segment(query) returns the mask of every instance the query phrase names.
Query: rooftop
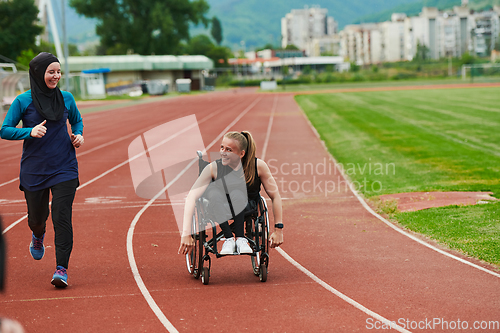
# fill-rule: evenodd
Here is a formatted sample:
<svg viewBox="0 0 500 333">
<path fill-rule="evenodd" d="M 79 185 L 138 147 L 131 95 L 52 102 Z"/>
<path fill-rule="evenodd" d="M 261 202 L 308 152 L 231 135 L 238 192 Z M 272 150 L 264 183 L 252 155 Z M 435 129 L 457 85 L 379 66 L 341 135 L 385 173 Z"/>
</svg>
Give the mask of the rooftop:
<svg viewBox="0 0 500 333">
<path fill-rule="evenodd" d="M 169 55 L 151 55 L 147 56 L 139 55 L 112 55 L 108 56 L 85 56 L 69 57 L 68 60 L 70 73 L 99 68 L 108 68 L 112 71 L 141 71 L 164 70 L 200 70 L 213 68 L 213 61 L 206 56 L 198 55 L 177 56 Z M 59 59 L 62 65 L 65 59 Z"/>
</svg>

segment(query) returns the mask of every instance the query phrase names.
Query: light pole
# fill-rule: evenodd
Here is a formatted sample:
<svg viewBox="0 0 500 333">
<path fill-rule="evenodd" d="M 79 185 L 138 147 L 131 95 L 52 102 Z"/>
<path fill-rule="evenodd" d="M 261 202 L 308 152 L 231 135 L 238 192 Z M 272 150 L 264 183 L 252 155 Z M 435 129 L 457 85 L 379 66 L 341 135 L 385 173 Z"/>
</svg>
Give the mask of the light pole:
<svg viewBox="0 0 500 333">
<path fill-rule="evenodd" d="M 68 55 L 69 57 L 68 45 L 66 28 L 65 7 L 65 0 L 61 0 L 62 14 L 62 30 L 63 34 L 64 52 L 64 64 L 65 86 L 65 91 L 69 91 L 69 70 Z"/>
</svg>

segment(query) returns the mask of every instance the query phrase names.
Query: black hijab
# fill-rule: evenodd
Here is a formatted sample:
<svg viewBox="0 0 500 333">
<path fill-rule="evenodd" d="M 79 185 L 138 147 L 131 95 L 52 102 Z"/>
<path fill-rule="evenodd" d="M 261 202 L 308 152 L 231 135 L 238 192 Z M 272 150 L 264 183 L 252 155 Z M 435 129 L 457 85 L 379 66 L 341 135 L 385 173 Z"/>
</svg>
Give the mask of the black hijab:
<svg viewBox="0 0 500 333">
<path fill-rule="evenodd" d="M 31 90 L 31 94 L 34 105 L 37 111 L 47 120 L 56 121 L 60 120 L 63 116 L 65 108 L 64 101 L 61 91 L 57 86 L 53 89 L 48 88 L 45 82 L 45 73 L 47 68 L 51 63 L 60 61 L 55 56 L 50 53 L 42 52 L 31 60 L 29 67 L 29 71 Z"/>
</svg>

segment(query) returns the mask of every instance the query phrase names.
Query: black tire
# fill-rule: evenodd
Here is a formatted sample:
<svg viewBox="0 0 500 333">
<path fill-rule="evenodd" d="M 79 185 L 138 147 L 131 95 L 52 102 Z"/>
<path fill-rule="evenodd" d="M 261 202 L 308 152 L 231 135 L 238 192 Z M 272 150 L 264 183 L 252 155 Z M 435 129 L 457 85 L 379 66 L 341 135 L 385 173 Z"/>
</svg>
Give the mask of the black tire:
<svg viewBox="0 0 500 333">
<path fill-rule="evenodd" d="M 209 268 L 204 266 L 201 275 L 201 280 L 204 285 L 208 285 L 209 283 L 209 277 L 210 273 L 209 272 Z"/>
<path fill-rule="evenodd" d="M 268 271 L 267 270 L 267 266 L 266 264 L 262 264 L 260 267 L 259 274 L 259 278 L 261 282 L 266 282 L 267 280 L 267 275 Z"/>
<path fill-rule="evenodd" d="M 192 233 L 195 243 L 191 254 L 187 255 L 186 256 L 187 263 L 188 267 L 188 272 L 192 274 L 195 279 L 199 279 L 201 272 L 201 266 L 203 254 L 204 232 L 200 232 L 201 218 L 198 205 L 196 205 L 196 209 L 193 215 L 192 228 Z"/>
<path fill-rule="evenodd" d="M 258 206 L 258 218 L 254 222 L 252 235 L 254 241 L 257 245 L 259 249 L 255 256 L 251 256 L 252 267 L 255 275 L 260 277 L 261 271 L 260 267 L 264 264 L 261 258 L 267 257 L 269 249 L 269 232 L 267 209 L 264 199 L 261 196 Z M 259 218 L 262 219 L 260 223 L 257 222 Z M 267 266 L 266 268 L 266 280 L 267 278 Z"/>
</svg>

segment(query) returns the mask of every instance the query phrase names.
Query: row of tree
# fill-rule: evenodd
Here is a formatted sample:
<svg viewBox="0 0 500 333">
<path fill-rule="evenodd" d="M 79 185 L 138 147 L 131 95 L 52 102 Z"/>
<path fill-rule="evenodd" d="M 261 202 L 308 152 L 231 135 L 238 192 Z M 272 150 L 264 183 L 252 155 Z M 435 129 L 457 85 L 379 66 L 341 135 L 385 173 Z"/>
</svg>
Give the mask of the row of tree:
<svg viewBox="0 0 500 333">
<path fill-rule="evenodd" d="M 217 17 L 207 18 L 209 4 L 204 0 L 70 0 L 70 4 L 78 13 L 90 18 L 97 19 L 96 33 L 100 38 L 100 44 L 96 50 L 96 54 L 103 55 L 114 55 L 135 53 L 144 55 L 161 54 L 181 55 L 186 54 L 198 54 L 205 55 L 214 61 L 215 66 L 227 66 L 227 60 L 232 54 L 230 49 L 221 45 L 223 38 L 221 23 Z M 8 1 L 0 1 L 0 55 L 26 63 L 26 59 L 41 51 L 51 50 L 46 44 L 36 45 L 35 40 L 43 31 L 43 27 L 39 26 L 37 22 L 38 10 L 33 0 L 12 0 Z M 190 36 L 189 31 L 190 23 L 195 25 L 202 24 L 206 29 L 210 26 L 212 39 L 205 35 Z"/>
</svg>

